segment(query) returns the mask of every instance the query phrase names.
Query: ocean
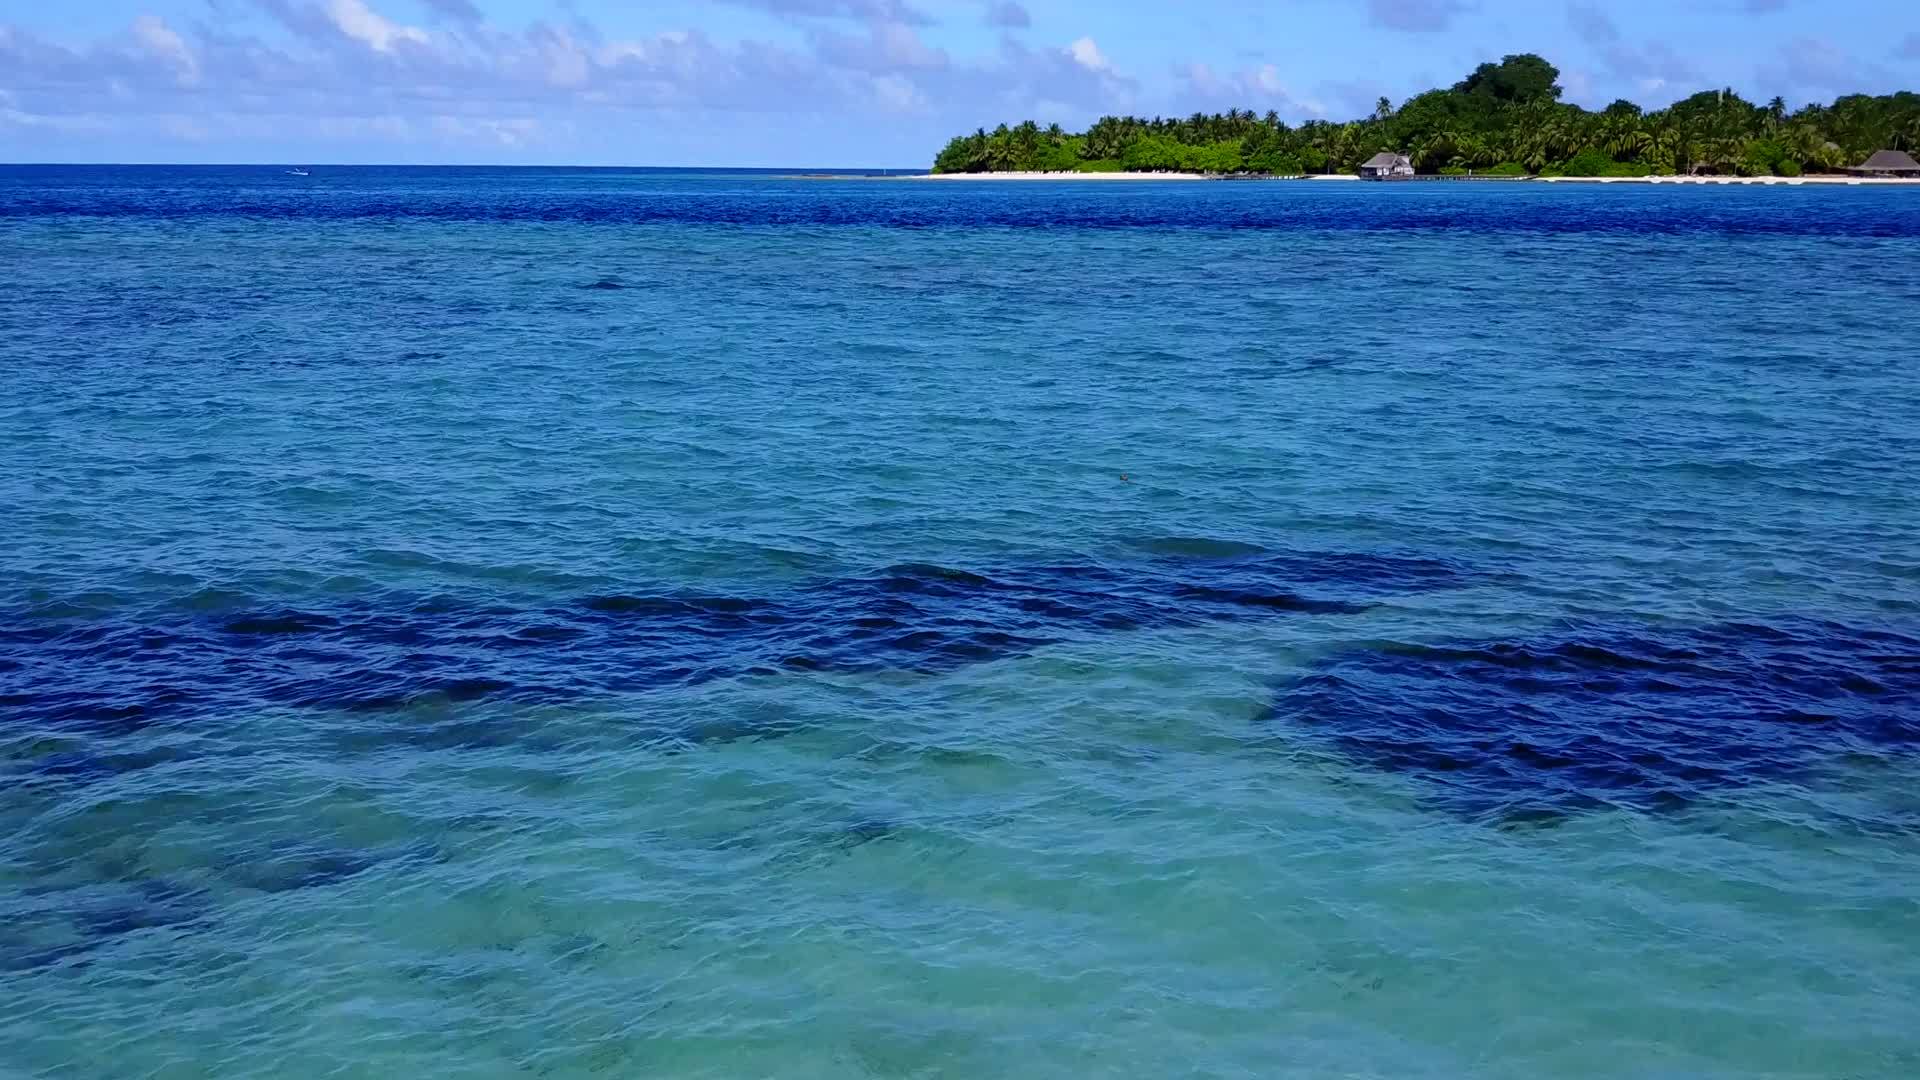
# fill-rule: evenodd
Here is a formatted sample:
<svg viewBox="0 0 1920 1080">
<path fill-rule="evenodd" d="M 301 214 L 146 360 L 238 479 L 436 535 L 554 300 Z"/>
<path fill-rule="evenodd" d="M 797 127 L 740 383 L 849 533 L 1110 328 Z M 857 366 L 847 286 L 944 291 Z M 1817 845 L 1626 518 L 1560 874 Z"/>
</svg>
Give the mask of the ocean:
<svg viewBox="0 0 1920 1080">
<path fill-rule="evenodd" d="M 43 1077 L 1914 1077 L 1920 1066 L 1920 192 L 1904 189 L 1277 183 L 978 184 L 607 170 L 0 167 L 0 1075 Z"/>
</svg>

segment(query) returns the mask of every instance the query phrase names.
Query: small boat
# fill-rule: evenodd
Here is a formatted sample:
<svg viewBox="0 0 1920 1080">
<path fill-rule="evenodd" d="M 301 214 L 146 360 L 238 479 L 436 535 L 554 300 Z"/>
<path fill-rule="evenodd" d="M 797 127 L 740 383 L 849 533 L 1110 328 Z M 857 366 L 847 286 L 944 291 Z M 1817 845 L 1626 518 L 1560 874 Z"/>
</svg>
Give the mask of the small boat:
<svg viewBox="0 0 1920 1080">
<path fill-rule="evenodd" d="M 301 177 L 306 177 L 311 175 L 309 171 L 296 168 L 287 170 L 287 175 Z"/>
</svg>

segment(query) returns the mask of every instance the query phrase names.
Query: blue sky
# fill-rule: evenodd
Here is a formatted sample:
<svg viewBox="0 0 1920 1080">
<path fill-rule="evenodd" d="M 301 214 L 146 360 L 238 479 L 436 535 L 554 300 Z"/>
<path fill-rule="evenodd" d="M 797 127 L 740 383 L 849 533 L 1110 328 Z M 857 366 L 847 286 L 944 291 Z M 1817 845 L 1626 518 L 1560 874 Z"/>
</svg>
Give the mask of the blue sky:
<svg viewBox="0 0 1920 1080">
<path fill-rule="evenodd" d="M 1026 117 L 1075 127 L 1106 112 L 1179 113 L 1236 106 L 1277 110 L 1290 120 L 1358 117 L 1376 101 L 1454 82 L 1483 58 L 1537 50 L 1561 67 L 1569 99 L 1596 107 L 1619 96 L 1658 106 L 1694 90 L 1728 85 L 1756 99 L 1827 100 L 1842 92 L 1920 88 L 1920 0 L 1190 0 L 1181 4 L 1080 0 L 211 0 L 0 0 L 0 161 L 91 161 L 849 166 L 923 167 L 951 133 Z"/>
</svg>

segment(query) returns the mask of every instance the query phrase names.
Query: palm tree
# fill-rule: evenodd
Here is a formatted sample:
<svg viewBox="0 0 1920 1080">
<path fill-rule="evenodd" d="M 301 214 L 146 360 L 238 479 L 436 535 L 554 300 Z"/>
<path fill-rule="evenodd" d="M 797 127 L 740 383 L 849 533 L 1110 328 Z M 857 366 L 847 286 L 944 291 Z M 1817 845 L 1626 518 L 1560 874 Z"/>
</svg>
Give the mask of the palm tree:
<svg viewBox="0 0 1920 1080">
<path fill-rule="evenodd" d="M 1686 162 L 1687 133 L 1685 127 L 1669 113 L 1663 112 L 1648 117 L 1644 126 L 1646 137 L 1643 153 L 1647 164 L 1655 171 L 1680 172 Z"/>
<path fill-rule="evenodd" d="M 1421 168 L 1454 165 L 1461 152 L 1462 137 L 1456 132 L 1436 131 L 1429 134 L 1425 141 L 1411 148 L 1415 165 Z"/>
<path fill-rule="evenodd" d="M 1757 133 L 1751 125 L 1748 110 L 1739 108 L 1726 108 L 1716 114 L 1710 127 L 1704 145 L 1705 158 L 1721 170 L 1725 170 L 1741 159 L 1751 136 Z"/>
<path fill-rule="evenodd" d="M 1607 153 L 1619 160 L 1632 160 L 1645 151 L 1652 139 L 1645 117 L 1620 111 L 1604 114 L 1596 134 L 1599 143 Z"/>
<path fill-rule="evenodd" d="M 1817 164 L 1825 140 L 1817 128 L 1803 121 L 1797 121 L 1781 130 L 1778 139 L 1788 158 L 1803 167 Z"/>
<path fill-rule="evenodd" d="M 1779 96 L 1774 96 L 1765 108 L 1765 114 L 1769 131 L 1777 130 L 1785 121 L 1787 113 L 1786 105 L 1783 98 Z"/>
<path fill-rule="evenodd" d="M 1330 156 L 1342 164 L 1342 168 L 1349 167 L 1356 155 L 1360 141 L 1361 129 L 1358 123 L 1351 122 L 1337 126 L 1335 130 L 1334 146 L 1335 150 Z"/>
<path fill-rule="evenodd" d="M 1335 126 L 1329 122 L 1320 120 L 1311 120 L 1303 124 L 1299 132 L 1302 144 L 1315 150 L 1327 158 L 1329 171 L 1333 166 L 1337 139 Z"/>
<path fill-rule="evenodd" d="M 1529 104 L 1520 109 L 1514 129 L 1517 136 L 1513 146 L 1515 160 L 1526 166 L 1531 171 L 1538 172 L 1551 162 L 1564 159 L 1577 138 L 1562 107 L 1548 100 Z"/>
<path fill-rule="evenodd" d="M 1003 124 L 989 138 L 982 157 L 987 171 L 1005 171 L 1014 167 L 1009 136 L 1006 128 Z"/>
<path fill-rule="evenodd" d="M 1895 148 L 1906 150 L 1910 152 L 1920 147 L 1920 109 L 1916 109 L 1907 114 L 1905 124 L 1896 133 L 1896 139 L 1901 145 Z"/>
</svg>

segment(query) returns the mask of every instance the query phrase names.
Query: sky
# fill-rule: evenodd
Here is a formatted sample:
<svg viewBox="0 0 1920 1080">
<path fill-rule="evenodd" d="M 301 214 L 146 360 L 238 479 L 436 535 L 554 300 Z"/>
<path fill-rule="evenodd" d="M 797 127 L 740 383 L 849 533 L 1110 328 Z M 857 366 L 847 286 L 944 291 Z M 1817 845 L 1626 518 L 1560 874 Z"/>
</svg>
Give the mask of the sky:
<svg viewBox="0 0 1920 1080">
<path fill-rule="evenodd" d="M 1539 52 L 1560 67 L 1567 99 L 1595 108 L 1622 97 L 1656 107 L 1700 89 L 1730 87 L 1755 100 L 1826 101 L 1842 93 L 1920 89 L 1920 0 L 973 0 L 0 0 L 0 161 L 924 167 L 952 134 L 1028 118 L 1076 128 L 1105 113 L 1179 114 L 1236 107 L 1277 111 L 1291 122 L 1365 116 L 1382 95 L 1394 100 L 1458 81 L 1479 62 L 1513 52 Z"/>
</svg>

